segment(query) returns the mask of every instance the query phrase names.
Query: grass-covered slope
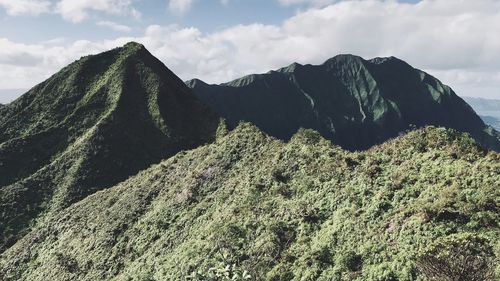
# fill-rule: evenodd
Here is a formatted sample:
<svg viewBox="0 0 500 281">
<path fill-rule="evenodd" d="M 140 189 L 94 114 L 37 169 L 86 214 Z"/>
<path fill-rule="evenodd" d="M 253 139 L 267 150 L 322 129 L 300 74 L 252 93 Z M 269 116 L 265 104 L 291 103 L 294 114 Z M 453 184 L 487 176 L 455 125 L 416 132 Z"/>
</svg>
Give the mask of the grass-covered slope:
<svg viewBox="0 0 500 281">
<path fill-rule="evenodd" d="M 243 124 L 211 144 L 179 154 L 111 188 L 92 195 L 38 224 L 34 230 L 0 256 L 0 275 L 6 280 L 180 280 L 199 271 L 199 276 L 208 276 L 210 267 L 235 264 L 237 269 L 247 270 L 252 280 L 424 280 L 418 265 L 419 257 L 435 242 L 444 243 L 451 241 L 457 245 L 471 237 L 480 242 L 489 267 L 495 267 L 494 258 L 499 256 L 500 155 L 484 151 L 469 137 L 453 131 L 431 127 L 415 131 L 364 152 L 348 152 L 332 144 L 313 131 L 301 130 L 286 143 L 270 138 L 251 125 Z"/>
<path fill-rule="evenodd" d="M 320 65 L 301 65 L 296 63 L 284 68 L 264 74 L 250 75 L 222 85 L 209 85 L 199 80 L 188 81 L 187 85 L 194 89 L 195 94 L 212 107 L 234 127 L 242 119 L 253 123 L 270 135 L 287 140 L 301 127 L 315 129 L 328 139 L 349 150 L 362 150 L 396 136 L 413 126 L 421 127 L 428 125 L 442 126 L 469 133 L 480 143 L 489 148 L 500 151 L 500 134 L 484 124 L 471 108 L 448 87 L 435 78 L 394 57 L 365 60 L 359 57 L 350 55 L 339 55 Z"/>
<path fill-rule="evenodd" d="M 122 47 L 100 54 L 83 58 L 69 65 L 43 83 L 36 86 L 17 100 L 0 109 L 0 252 L 24 235 L 44 213 L 56 211 L 82 199 L 96 191 L 115 185 L 142 170 L 184 149 L 189 149 L 213 140 L 218 123 L 218 117 L 205 106 L 200 103 L 183 82 L 147 51 L 143 46 L 136 43 L 130 43 Z"/>
</svg>

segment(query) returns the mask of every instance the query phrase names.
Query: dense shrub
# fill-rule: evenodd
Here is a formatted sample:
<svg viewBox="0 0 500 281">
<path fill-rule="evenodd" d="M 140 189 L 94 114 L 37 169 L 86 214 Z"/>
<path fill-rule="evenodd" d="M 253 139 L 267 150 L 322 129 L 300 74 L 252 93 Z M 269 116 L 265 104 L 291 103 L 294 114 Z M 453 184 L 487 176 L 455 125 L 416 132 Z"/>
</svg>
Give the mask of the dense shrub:
<svg viewBox="0 0 500 281">
<path fill-rule="evenodd" d="M 6 280 L 152 280 L 184 280 L 189 276 L 194 280 L 242 280 L 243 275 L 249 280 L 339 280 L 422 281 L 427 279 L 456 280 L 494 279 L 493 272 L 498 271 L 500 206 L 500 158 L 497 153 L 484 151 L 471 142 L 470 147 L 457 146 L 466 136 L 450 131 L 432 127 L 412 132 L 365 152 L 348 152 L 304 130 L 287 143 L 270 138 L 249 124 L 242 124 L 212 144 L 178 154 L 112 188 L 99 192 L 40 222 L 32 232 L 0 256 L 0 275 Z M 416 143 L 425 150 L 416 149 Z"/>
</svg>

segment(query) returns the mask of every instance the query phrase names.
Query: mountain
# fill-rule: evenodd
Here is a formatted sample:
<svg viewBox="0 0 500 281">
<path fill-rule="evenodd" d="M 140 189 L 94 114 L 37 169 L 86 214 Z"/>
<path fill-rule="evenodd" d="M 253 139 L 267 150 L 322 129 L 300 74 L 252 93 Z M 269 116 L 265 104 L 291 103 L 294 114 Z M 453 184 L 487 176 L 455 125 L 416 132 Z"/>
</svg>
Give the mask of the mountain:
<svg viewBox="0 0 500 281">
<path fill-rule="evenodd" d="M 500 131 L 500 117 L 485 115 L 480 115 L 481 119 L 487 124 L 495 129 L 495 130 Z"/>
<path fill-rule="evenodd" d="M 482 118 L 485 123 L 490 125 L 498 131 L 500 131 L 500 100 L 494 99 L 477 98 L 469 97 L 464 97 L 464 99 L 478 114 Z"/>
<path fill-rule="evenodd" d="M 442 126 L 469 133 L 485 147 L 500 151 L 500 133 L 485 125 L 472 109 L 448 87 L 432 76 L 409 65 L 403 61 L 393 57 L 367 60 L 351 55 L 339 55 L 320 65 L 303 65 L 296 63 L 284 68 L 264 74 L 249 75 L 231 82 L 218 85 L 209 85 L 200 80 L 191 80 L 186 82 L 200 99 L 207 103 L 233 127 L 241 120 L 252 122 L 265 132 L 280 139 L 287 140 L 301 127 L 315 129 L 332 142 L 350 150 L 363 150 L 392 138 L 414 126 L 421 127 L 428 125 Z"/>
<path fill-rule="evenodd" d="M 393 58 L 365 61 L 358 57 L 339 56 L 320 66 L 295 65 L 266 74 L 250 76 L 221 86 L 207 85 L 197 79 L 189 83 L 201 96 L 217 96 L 211 103 L 217 112 L 241 110 L 242 118 L 232 118 L 229 127 L 178 78 L 140 44 L 130 42 L 124 46 L 101 54 L 85 57 L 66 67 L 16 100 L 0 108 L 0 280 L 205 280 L 402 280 L 498 280 L 500 249 L 499 209 L 500 155 L 479 145 L 470 135 L 486 144 L 494 142 L 494 130 L 488 129 L 467 105 L 437 80 Z M 423 127 L 427 122 L 458 127 L 471 135 L 452 129 L 425 127 L 409 132 L 410 124 Z M 287 141 L 277 139 L 251 124 L 237 121 L 248 118 Z M 330 141 L 351 149 L 372 147 L 362 151 L 348 151 Z M 402 132 L 400 136 L 372 146 Z M 322 132 L 297 127 L 316 128 Z"/>
<path fill-rule="evenodd" d="M 0 109 L 0 198 L 0 252 L 12 245 L 45 218 L 67 207 L 98 191 L 111 187 L 153 164 L 177 153 L 213 141 L 219 121 L 217 115 L 199 101 L 178 77 L 173 74 L 166 66 L 154 57 L 141 44 L 129 43 L 124 46 L 101 54 L 85 57 L 69 65 L 13 102 Z"/>
<path fill-rule="evenodd" d="M 267 136 L 254 126 L 244 123 L 230 132 L 219 135 L 216 142 L 190 151 L 185 151 L 146 170 L 111 188 L 93 194 L 41 222 L 27 235 L 0 256 L 0 276 L 7 280 L 245 280 L 235 279 L 204 278 L 217 270 L 229 274 L 246 270 L 253 280 L 423 280 L 419 256 L 432 246 L 452 243 L 453 251 L 464 251 L 474 245 L 474 253 L 462 263 L 459 255 L 442 269 L 452 275 L 455 268 L 467 275 L 476 262 L 492 270 L 499 265 L 492 260 L 500 254 L 495 244 L 499 241 L 500 154 L 493 152 L 486 152 L 467 135 L 451 130 L 430 127 L 414 131 L 363 152 L 347 152 L 311 130 L 301 130 L 286 143 Z M 451 253 L 443 252 L 437 257 L 445 257 Z M 457 280 L 487 280 L 466 278 Z"/>
</svg>

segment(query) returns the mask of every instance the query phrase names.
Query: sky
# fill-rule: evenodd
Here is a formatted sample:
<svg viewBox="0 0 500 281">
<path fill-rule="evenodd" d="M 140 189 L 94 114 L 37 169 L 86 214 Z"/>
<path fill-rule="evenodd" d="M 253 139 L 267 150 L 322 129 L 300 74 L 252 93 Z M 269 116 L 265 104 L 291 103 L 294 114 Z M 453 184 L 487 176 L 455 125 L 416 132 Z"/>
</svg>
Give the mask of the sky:
<svg viewBox="0 0 500 281">
<path fill-rule="evenodd" d="M 500 0 L 184 0 L 0 0 L 0 103 L 7 103 L 23 92 L 46 79 L 66 65 L 82 56 L 101 52 L 134 41 L 144 44 L 148 50 L 184 80 L 198 78 L 210 83 L 221 83 L 252 73 L 261 73 L 297 62 L 304 64 L 319 64 L 338 54 L 355 54 L 367 59 L 380 56 L 396 56 L 433 75 L 452 87 L 459 95 L 500 99 Z"/>
</svg>

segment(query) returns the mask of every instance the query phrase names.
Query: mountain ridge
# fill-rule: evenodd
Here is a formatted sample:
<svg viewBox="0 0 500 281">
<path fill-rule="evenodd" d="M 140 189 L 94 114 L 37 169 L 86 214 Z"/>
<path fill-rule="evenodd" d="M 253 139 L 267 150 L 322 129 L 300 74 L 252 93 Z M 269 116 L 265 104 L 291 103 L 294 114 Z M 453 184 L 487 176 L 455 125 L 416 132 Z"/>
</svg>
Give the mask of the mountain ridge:
<svg viewBox="0 0 500 281">
<path fill-rule="evenodd" d="M 341 280 L 416 280 L 421 276 L 416 267 L 415 256 L 433 240 L 445 238 L 451 233 L 481 233 L 493 244 L 499 233 L 490 227 L 498 218 L 491 195 L 499 192 L 494 187 L 496 179 L 478 171 L 496 171 L 499 154 L 485 151 L 467 135 L 451 130 L 430 127 L 411 132 L 364 152 L 347 152 L 311 130 L 301 130 L 286 143 L 267 136 L 252 124 L 242 123 L 212 143 L 174 156 L 109 189 L 94 194 L 54 216 L 0 256 L 0 272 L 8 280 L 45 280 L 49 278 L 88 280 L 182 280 L 197 270 L 207 270 L 220 262 L 233 263 L 248 271 L 254 280 L 327 280 L 333 276 Z"/>
<path fill-rule="evenodd" d="M 0 114 L 0 173 L 4 175 L 0 180 L 0 208 L 2 215 L 0 225 L 4 232 L 0 244 L 0 250 L 13 243 L 28 229 L 34 218 L 47 212 L 56 212 L 99 190 L 112 186 L 152 164 L 185 149 L 189 149 L 214 140 L 219 118 L 210 109 L 197 100 L 184 83 L 141 45 L 136 43 L 128 43 L 123 47 L 93 56 L 84 57 L 65 68 L 18 99 L 3 108 Z M 11 229 L 6 226 L 16 225 L 17 229 Z"/>
<path fill-rule="evenodd" d="M 217 85 L 210 85 L 198 79 L 185 82 L 198 97 L 212 107 L 234 127 L 240 120 L 252 122 L 267 133 L 284 140 L 289 139 L 300 127 L 311 128 L 319 131 L 322 135 L 345 148 L 352 150 L 366 149 L 395 136 L 413 126 L 421 127 L 428 125 L 443 126 L 470 133 L 484 145 L 498 151 L 500 147 L 500 133 L 488 128 L 469 106 L 448 87 L 432 76 L 411 66 L 398 58 L 392 57 L 366 60 L 358 56 L 344 54 L 336 56 L 319 65 L 302 64 L 296 63 L 267 73 L 250 75 Z"/>
<path fill-rule="evenodd" d="M 366 61 L 359 57 L 339 56 L 320 66 L 294 64 L 282 70 L 248 77 L 215 88 L 199 80 L 189 83 L 211 95 L 233 96 L 211 106 L 240 110 L 240 114 L 275 124 L 264 128 L 289 137 L 285 140 L 276 138 L 253 124 L 236 120 L 225 122 L 160 61 L 154 57 L 141 44 L 129 43 L 123 47 L 84 58 L 66 67 L 12 103 L 0 108 L 0 274 L 4 281 L 81 280 L 219 280 L 221 275 L 230 280 L 350 280 L 389 280 L 410 281 L 439 278 L 425 271 L 429 261 L 446 265 L 439 270 L 463 280 L 493 280 L 500 267 L 496 262 L 500 256 L 499 238 L 500 154 L 482 147 L 468 132 L 425 125 L 418 129 L 407 125 L 410 111 L 422 114 L 444 108 L 456 109 L 426 117 L 425 121 L 456 122 L 456 113 L 473 111 L 436 79 L 393 58 Z M 362 151 L 349 151 L 332 142 L 336 140 L 363 144 L 363 137 L 382 142 Z M 475 117 L 470 121 L 460 119 L 464 126 L 478 124 Z M 394 126 L 394 132 L 382 133 L 376 130 Z M 322 128 L 323 133 L 310 129 L 299 127 Z M 329 140 L 321 135 L 331 132 Z"/>
</svg>

